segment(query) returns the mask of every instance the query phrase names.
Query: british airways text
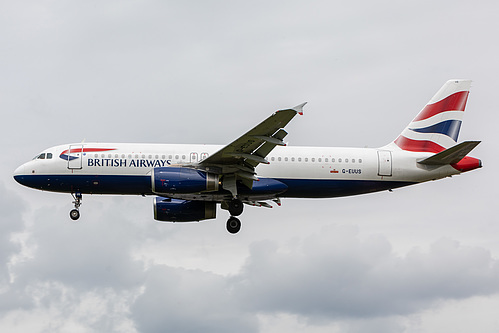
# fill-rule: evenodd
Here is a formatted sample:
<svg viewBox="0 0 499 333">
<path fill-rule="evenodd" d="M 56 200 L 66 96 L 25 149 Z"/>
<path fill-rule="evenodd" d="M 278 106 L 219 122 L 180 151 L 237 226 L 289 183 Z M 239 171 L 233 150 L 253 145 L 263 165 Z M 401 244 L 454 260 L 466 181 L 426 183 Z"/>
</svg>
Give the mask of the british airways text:
<svg viewBox="0 0 499 333">
<path fill-rule="evenodd" d="M 127 167 L 163 167 L 171 164 L 171 160 L 161 160 L 151 159 L 153 160 L 145 159 L 134 159 L 130 160 L 124 159 L 100 158 L 88 158 L 87 161 L 87 167 L 120 167 L 124 168 Z"/>
</svg>

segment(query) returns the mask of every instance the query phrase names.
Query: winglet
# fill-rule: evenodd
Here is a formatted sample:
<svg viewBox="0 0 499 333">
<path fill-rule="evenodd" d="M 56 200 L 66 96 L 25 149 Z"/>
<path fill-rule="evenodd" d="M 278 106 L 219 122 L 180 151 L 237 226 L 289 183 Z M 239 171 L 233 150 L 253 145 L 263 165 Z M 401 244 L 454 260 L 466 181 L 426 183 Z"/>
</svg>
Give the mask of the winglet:
<svg viewBox="0 0 499 333">
<path fill-rule="evenodd" d="M 303 107 L 308 103 L 306 102 L 303 103 L 298 105 L 292 108 L 292 110 L 296 110 L 295 111 L 299 113 L 297 114 L 303 115 Z"/>
</svg>

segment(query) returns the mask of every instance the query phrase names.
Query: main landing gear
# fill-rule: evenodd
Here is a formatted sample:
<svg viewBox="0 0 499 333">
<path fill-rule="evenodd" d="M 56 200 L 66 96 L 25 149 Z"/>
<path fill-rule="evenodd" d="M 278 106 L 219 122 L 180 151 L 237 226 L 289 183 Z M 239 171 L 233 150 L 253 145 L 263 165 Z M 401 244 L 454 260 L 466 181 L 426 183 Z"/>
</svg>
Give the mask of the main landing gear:
<svg viewBox="0 0 499 333">
<path fill-rule="evenodd" d="M 233 216 L 232 216 L 228 219 L 227 224 L 227 228 L 228 232 L 233 234 L 238 233 L 241 227 L 241 223 L 239 219 Z"/>
<path fill-rule="evenodd" d="M 72 195 L 74 199 L 73 203 L 75 208 L 74 209 L 70 211 L 70 218 L 73 220 L 78 220 L 80 216 L 79 209 L 79 208 L 81 205 L 82 198 L 82 194 L 78 192 L 74 193 L 72 193 Z"/>
<path fill-rule="evenodd" d="M 229 202 L 228 203 L 228 209 L 231 215 L 228 220 L 226 225 L 228 232 L 233 234 L 238 233 L 241 227 L 241 223 L 240 220 L 236 217 L 234 216 L 238 216 L 242 214 L 244 206 L 244 204 L 241 200 L 237 199 L 234 199 Z"/>
</svg>

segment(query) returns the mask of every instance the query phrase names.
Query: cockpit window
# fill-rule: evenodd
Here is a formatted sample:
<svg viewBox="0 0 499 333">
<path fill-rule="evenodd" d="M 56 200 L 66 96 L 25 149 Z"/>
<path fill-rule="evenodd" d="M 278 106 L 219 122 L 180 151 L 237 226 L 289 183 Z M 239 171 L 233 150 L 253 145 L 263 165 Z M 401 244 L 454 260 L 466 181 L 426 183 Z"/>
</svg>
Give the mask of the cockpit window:
<svg viewBox="0 0 499 333">
<path fill-rule="evenodd" d="M 52 153 L 41 153 L 43 154 L 36 155 L 33 159 L 33 160 L 40 159 L 52 159 L 53 155 Z"/>
</svg>

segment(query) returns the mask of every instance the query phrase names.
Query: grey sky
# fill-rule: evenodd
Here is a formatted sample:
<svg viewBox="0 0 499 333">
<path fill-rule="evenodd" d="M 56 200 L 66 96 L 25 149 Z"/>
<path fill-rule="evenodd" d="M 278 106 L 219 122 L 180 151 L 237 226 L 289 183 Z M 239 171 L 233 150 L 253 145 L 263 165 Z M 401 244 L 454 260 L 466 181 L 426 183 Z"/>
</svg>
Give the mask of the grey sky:
<svg viewBox="0 0 499 333">
<path fill-rule="evenodd" d="M 0 124 L 3 160 L 0 166 L 0 331 L 16 332 L 115 332 L 224 332 L 359 332 L 498 331 L 495 309 L 499 306 L 499 226 L 496 212 L 499 184 L 493 168 L 498 162 L 495 133 L 499 117 L 495 109 L 498 45 L 493 41 L 499 29 L 497 2 L 441 1 L 285 1 L 263 2 L 221 1 L 187 2 L 160 1 L 0 2 Z M 393 140 L 448 78 L 466 78 L 474 80 L 459 140 L 484 140 L 471 154 L 482 159 L 484 168 L 460 176 L 385 193 L 327 200 L 284 199 L 282 208 L 246 208 L 241 232 L 234 237 L 225 231 L 226 211 L 219 211 L 217 220 L 188 224 L 165 224 L 153 222 L 151 198 L 131 197 L 84 196 L 81 221 L 73 223 L 69 219 L 71 196 L 21 188 L 12 178 L 13 169 L 49 146 L 81 141 L 227 144 L 276 110 L 308 101 L 304 115 L 289 123 L 287 139 L 291 145 L 379 147 Z"/>
</svg>

